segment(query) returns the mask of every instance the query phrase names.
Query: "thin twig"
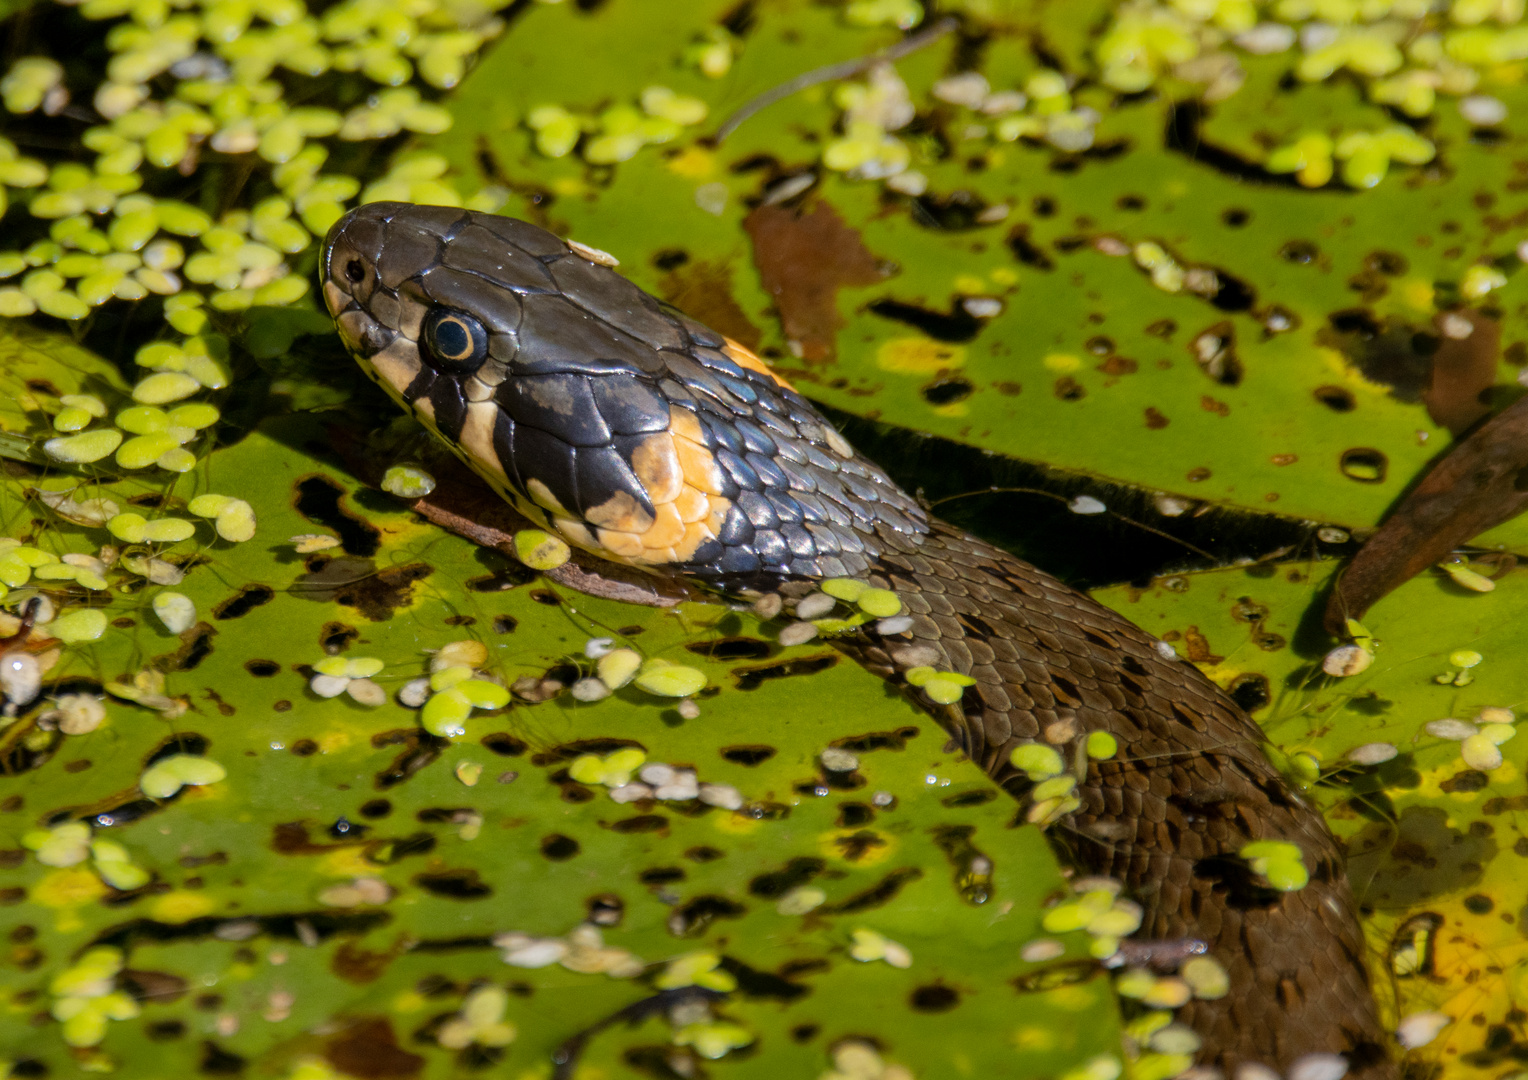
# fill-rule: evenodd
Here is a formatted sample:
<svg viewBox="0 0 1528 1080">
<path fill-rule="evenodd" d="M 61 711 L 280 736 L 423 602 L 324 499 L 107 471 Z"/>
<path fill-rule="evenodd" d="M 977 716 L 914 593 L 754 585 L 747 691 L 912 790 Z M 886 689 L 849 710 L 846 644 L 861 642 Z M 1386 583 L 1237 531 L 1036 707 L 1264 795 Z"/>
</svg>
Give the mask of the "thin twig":
<svg viewBox="0 0 1528 1080">
<path fill-rule="evenodd" d="M 718 145 L 755 113 L 810 86 L 852 77 L 878 63 L 895 60 L 927 46 L 955 29 L 959 22 L 954 17 L 946 16 L 918 32 L 889 47 L 871 55 L 822 67 L 802 74 L 755 97 L 731 114 L 717 130 L 714 139 Z"/>
</svg>

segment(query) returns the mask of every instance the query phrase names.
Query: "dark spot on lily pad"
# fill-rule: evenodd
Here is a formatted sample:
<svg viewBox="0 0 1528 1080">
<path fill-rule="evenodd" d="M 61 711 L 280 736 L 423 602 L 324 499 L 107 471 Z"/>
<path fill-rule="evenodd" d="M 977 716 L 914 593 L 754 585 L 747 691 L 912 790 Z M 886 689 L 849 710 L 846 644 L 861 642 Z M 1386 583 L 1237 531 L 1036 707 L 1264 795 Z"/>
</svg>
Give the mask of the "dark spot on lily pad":
<svg viewBox="0 0 1528 1080">
<path fill-rule="evenodd" d="M 392 812 L 393 806 L 389 800 L 380 798 L 367 801 L 359 809 L 360 816 L 370 819 L 378 819 L 386 817 Z"/>
<path fill-rule="evenodd" d="M 1312 242 L 1301 240 L 1292 240 L 1284 244 L 1279 250 L 1279 256 L 1289 262 L 1301 265 L 1307 265 L 1316 261 L 1319 256 L 1319 248 Z"/>
<path fill-rule="evenodd" d="M 372 745 L 376 748 L 401 744 L 404 748 L 389 766 L 375 775 L 375 783 L 378 788 L 384 790 L 405 781 L 417 772 L 437 760 L 442 750 L 449 745 L 449 740 L 428 734 L 415 728 L 403 728 L 378 733 L 372 736 Z"/>
<path fill-rule="evenodd" d="M 770 642 L 760 639 L 740 636 L 711 641 L 690 643 L 685 646 L 687 650 L 710 659 L 722 662 L 765 659 L 772 654 L 774 647 Z"/>
<path fill-rule="evenodd" d="M 604 756 L 619 750 L 629 748 L 646 751 L 646 747 L 634 740 L 610 737 L 571 741 L 535 754 L 531 760 L 533 765 L 544 766 L 564 761 L 571 761 L 585 754 Z"/>
<path fill-rule="evenodd" d="M 982 328 L 983 322 L 968 312 L 959 298 L 953 299 L 948 313 L 941 312 L 888 298 L 868 304 L 868 310 L 877 316 L 914 327 L 935 340 L 950 343 L 963 343 L 972 341 Z"/>
<path fill-rule="evenodd" d="M 1011 231 L 1005 241 L 1019 263 L 1044 271 L 1054 270 L 1054 262 L 1047 253 L 1030 240 L 1030 227 L 1026 224 L 1020 224 Z"/>
<path fill-rule="evenodd" d="M 266 585 L 250 584 L 241 588 L 238 593 L 217 605 L 213 610 L 214 618 L 218 620 L 230 620 L 242 617 L 254 609 L 270 602 L 275 598 L 275 591 Z"/>
<path fill-rule="evenodd" d="M 703 845 L 689 848 L 684 852 L 684 856 L 693 861 L 700 863 L 712 862 L 725 857 L 725 853 L 719 849 Z"/>
<path fill-rule="evenodd" d="M 874 821 L 875 813 L 874 808 L 864 803 L 851 801 L 841 803 L 836 823 L 839 828 L 859 828 L 870 824 Z"/>
<path fill-rule="evenodd" d="M 841 857 L 850 862 L 857 862 L 874 850 L 886 846 L 888 841 L 882 836 L 870 830 L 862 829 L 850 835 L 836 837 L 833 842 L 839 850 Z"/>
<path fill-rule="evenodd" d="M 665 831 L 668 826 L 668 819 L 662 815 L 654 814 L 643 814 L 615 822 L 609 826 L 613 831 L 623 834 L 635 834 L 659 832 Z"/>
<path fill-rule="evenodd" d="M 1252 217 L 1252 212 L 1243 208 L 1229 208 L 1221 213 L 1221 221 L 1229 227 L 1236 228 L 1242 227 L 1249 223 Z"/>
<path fill-rule="evenodd" d="M 495 732 L 484 735 L 479 742 L 497 755 L 510 757 L 523 755 L 528 748 L 527 744 L 520 739 L 506 732 Z"/>
<path fill-rule="evenodd" d="M 1259 673 L 1245 673 L 1233 680 L 1227 691 L 1229 695 L 1245 712 L 1252 713 L 1267 706 L 1271 701 L 1271 690 L 1267 677 Z"/>
<path fill-rule="evenodd" d="M 777 754 L 776 748 L 766 745 L 739 745 L 720 748 L 720 757 L 730 762 L 748 767 L 754 767 L 768 760 Z"/>
<path fill-rule="evenodd" d="M 331 970 L 340 978 L 353 984 L 362 985 L 374 981 L 382 975 L 396 954 L 390 951 L 385 952 L 368 950 L 351 941 L 345 941 L 340 944 L 331 961 Z"/>
<path fill-rule="evenodd" d="M 344 506 L 343 501 L 347 494 L 346 489 L 333 480 L 320 474 L 314 474 L 300 480 L 295 484 L 296 496 L 293 507 L 307 520 L 334 531 L 340 540 L 342 548 L 348 555 L 365 558 L 374 555 L 380 546 L 380 531 Z"/>
<path fill-rule="evenodd" d="M 581 847 L 577 840 L 561 834 L 550 834 L 542 839 L 540 846 L 541 855 L 552 861 L 565 861 L 579 854 Z"/>
<path fill-rule="evenodd" d="M 1053 395 L 1061 400 L 1070 402 L 1080 400 L 1086 396 L 1087 391 L 1077 380 L 1069 376 L 1064 376 L 1057 379 L 1053 386 Z"/>
<path fill-rule="evenodd" d="M 737 681 L 736 685 L 739 690 L 753 690 L 762 685 L 765 680 L 815 674 L 833 667 L 839 661 L 839 654 L 830 653 L 792 660 L 776 665 L 734 668 L 731 673 Z"/>
<path fill-rule="evenodd" d="M 719 966 L 736 978 L 739 992 L 747 997 L 778 1000 L 785 1002 L 792 1001 L 810 993 L 810 988 L 794 982 L 777 974 L 754 969 L 731 957 L 723 957 Z"/>
<path fill-rule="evenodd" d="M 687 902 L 673 911 L 666 922 L 670 933 L 678 937 L 693 937 L 704 933 L 713 921 L 720 918 L 734 919 L 742 917 L 746 912 L 746 907 L 723 896 L 703 895 Z"/>
<path fill-rule="evenodd" d="M 818 910 L 826 914 L 852 914 L 880 907 L 892 901 L 905 885 L 922 877 L 924 871 L 913 867 L 905 867 L 890 872 L 881 881 L 870 887 L 835 903 L 825 905 Z"/>
<path fill-rule="evenodd" d="M 834 740 L 830 745 L 835 748 L 848 750 L 855 753 L 863 753 L 880 749 L 903 750 L 908 740 L 920 734 L 920 728 L 913 726 L 906 726 L 893 731 L 883 732 L 872 732 L 861 735 L 850 736 Z"/>
<path fill-rule="evenodd" d="M 681 867 L 655 867 L 641 872 L 638 876 L 638 881 L 647 886 L 659 886 L 687 879 L 687 872 Z"/>
<path fill-rule="evenodd" d="M 1481 791 L 1490 784 L 1489 774 L 1479 770 L 1467 769 L 1456 774 L 1452 777 L 1440 783 L 1440 790 L 1451 793 L 1467 793 Z"/>
<path fill-rule="evenodd" d="M 677 248 L 668 248 L 660 250 L 653 255 L 651 261 L 656 268 L 663 271 L 672 271 L 689 261 L 690 255 L 685 250 Z"/>
<path fill-rule="evenodd" d="M 959 402 L 970 396 L 974 391 L 974 385 L 966 379 L 959 377 L 941 379 L 926 385 L 920 389 L 921 396 L 931 405 L 940 406 Z"/>
<path fill-rule="evenodd" d="M 911 204 L 912 211 L 910 215 L 915 223 L 928 228 L 946 231 L 962 231 L 980 227 L 983 223 L 980 219 L 982 212 L 987 209 L 988 204 L 980 195 L 967 189 L 958 189 L 946 195 L 927 193 L 916 198 Z"/>
<path fill-rule="evenodd" d="M 1408 260 L 1403 256 L 1394 252 L 1383 250 L 1376 250 L 1365 257 L 1364 264 L 1365 268 L 1387 276 L 1395 277 L 1405 274 L 1409 268 Z"/>
<path fill-rule="evenodd" d="M 540 574 L 516 562 L 500 568 L 493 573 L 468 579 L 466 583 L 467 587 L 478 592 L 491 593 L 507 591 L 535 580 Z"/>
<path fill-rule="evenodd" d="M 242 1074 L 246 1066 L 246 1058 L 221 1048 L 209 1040 L 203 1042 L 199 1070 L 202 1074 L 212 1076 L 236 1076 Z"/>
<path fill-rule="evenodd" d="M 313 740 L 309 739 L 300 739 L 291 744 L 290 751 L 294 756 L 301 757 L 307 757 L 317 753 L 319 748 L 317 743 Z"/>
<path fill-rule="evenodd" d="M 472 867 L 438 872 L 416 874 L 413 879 L 414 883 L 434 895 L 449 899 L 466 900 L 480 900 L 492 895 L 493 888 L 481 879 L 479 872 Z"/>
<path fill-rule="evenodd" d="M 319 633 L 319 644 L 326 654 L 334 655 L 350 647 L 360 636 L 360 630 L 352 625 L 337 621 L 329 621 L 324 624 Z"/>
<path fill-rule="evenodd" d="M 932 1013 L 946 1012 L 956 1007 L 959 1003 L 959 992 L 941 983 L 935 983 L 916 988 L 910 996 L 909 1001 L 911 1008 L 919 1012 Z"/>
<path fill-rule="evenodd" d="M 161 760 L 178 755 L 203 756 L 210 746 L 210 739 L 193 732 L 184 732 L 169 737 L 159 744 L 144 760 L 145 769 Z"/>
<path fill-rule="evenodd" d="M 782 869 L 753 877 L 749 885 L 749 893 L 766 899 L 777 899 L 793 889 L 807 883 L 826 869 L 825 860 L 813 857 L 798 857 L 790 860 Z"/>
<path fill-rule="evenodd" d="M 980 788 L 972 790 L 953 794 L 940 800 L 945 807 L 955 808 L 982 805 L 993 800 L 997 797 L 997 792 L 990 788 Z"/>
<path fill-rule="evenodd" d="M 793 1041 L 803 1044 L 814 1038 L 821 1030 L 819 1025 L 811 1023 L 797 1025 L 791 1028 L 789 1033 Z"/>
<path fill-rule="evenodd" d="M 184 1037 L 187 1029 L 185 1024 L 178 1020 L 162 1020 L 145 1025 L 145 1035 L 149 1040 L 158 1042 L 171 1041 Z"/>
<path fill-rule="evenodd" d="M 244 666 L 250 675 L 259 678 L 269 678 L 279 673 L 280 665 L 274 661 L 262 659 L 252 659 L 245 662 Z"/>
<path fill-rule="evenodd" d="M 413 584 L 429 576 L 434 568 L 422 561 L 378 570 L 371 559 L 344 557 L 332 560 L 317 572 L 300 575 L 291 588 L 293 595 L 316 601 L 332 601 L 358 610 L 369 621 L 380 622 L 391 618 L 396 608 L 406 606 L 411 602 Z"/>
</svg>

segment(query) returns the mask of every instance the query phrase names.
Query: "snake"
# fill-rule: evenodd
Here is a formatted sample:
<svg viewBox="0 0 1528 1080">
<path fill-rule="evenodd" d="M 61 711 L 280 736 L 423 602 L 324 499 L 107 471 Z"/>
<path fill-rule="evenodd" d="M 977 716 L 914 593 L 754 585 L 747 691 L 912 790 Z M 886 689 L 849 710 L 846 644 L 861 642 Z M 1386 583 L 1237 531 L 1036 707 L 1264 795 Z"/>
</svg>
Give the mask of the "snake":
<svg viewBox="0 0 1528 1080">
<path fill-rule="evenodd" d="M 1176 1015 L 1200 1037 L 1191 1072 L 1195 1079 L 1394 1078 L 1391 1038 L 1381 1024 L 1343 851 L 1317 808 L 1268 761 L 1259 725 L 1192 664 L 1119 614 L 1009 553 L 936 518 L 851 445 L 812 403 L 751 350 L 653 297 L 613 269 L 610 256 L 514 218 L 449 207 L 375 201 L 352 210 L 331 227 L 321 257 L 322 292 L 344 346 L 368 375 L 519 511 L 576 546 L 610 561 L 688 580 L 718 594 L 746 598 L 841 578 L 896 592 L 906 618 L 868 623 L 831 640 L 838 649 L 899 688 L 938 721 L 958 748 L 1020 802 L 1035 805 L 1036 782 L 1012 761 L 1015 749 L 1039 744 L 1056 750 L 1078 775 L 1075 793 L 1051 832 L 1076 872 L 1113 877 L 1142 908 L 1138 940 L 1206 952 L 1229 976 L 1224 995 L 1187 1001 Z M 1300 889 L 1274 888 L 1238 853 L 1257 840 L 1297 846 L 1310 880 Z M 956 702 L 934 700 L 914 672 L 931 668 L 971 679 Z M 1113 737 L 1116 754 L 1095 758 L 1079 751 L 1099 731 Z"/>
</svg>

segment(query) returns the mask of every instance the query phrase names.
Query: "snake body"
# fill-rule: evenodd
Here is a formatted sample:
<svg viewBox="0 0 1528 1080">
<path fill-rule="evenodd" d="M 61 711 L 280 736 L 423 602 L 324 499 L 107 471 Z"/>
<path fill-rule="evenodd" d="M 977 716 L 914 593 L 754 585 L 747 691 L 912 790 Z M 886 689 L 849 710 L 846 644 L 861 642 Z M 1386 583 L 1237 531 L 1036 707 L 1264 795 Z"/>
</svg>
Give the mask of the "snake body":
<svg viewBox="0 0 1528 1080">
<path fill-rule="evenodd" d="M 331 229 L 323 254 L 324 293 L 343 340 L 365 370 L 522 512 L 603 558 L 693 578 L 728 594 L 849 576 L 899 593 L 912 627 L 885 637 L 868 625 L 834 644 L 920 702 L 978 765 L 1022 801 L 1032 782 L 1009 763 L 1014 748 L 1038 742 L 1053 746 L 1082 771 L 1076 806 L 1053 831 L 1081 871 L 1118 878 L 1146 911 L 1139 937 L 1164 942 L 1200 941 L 1230 974 L 1229 994 L 1188 1003 L 1178 1014 L 1203 1040 L 1196 1067 L 1250 1080 L 1256 1064 L 1298 1077 L 1310 1054 L 1342 1054 L 1350 1076 L 1378 1080 L 1395 1075 L 1363 960 L 1364 944 L 1339 848 L 1320 815 L 1266 760 L 1258 726 L 1199 672 L 1130 622 L 1019 559 L 931 517 L 750 351 L 656 301 L 583 249 L 523 221 L 450 208 L 375 202 L 351 212 Z M 1297 844 L 1311 880 L 1297 892 L 1272 890 L 1236 853 L 1254 839 Z M 905 680 L 920 665 L 970 675 L 975 681 L 956 705 L 938 705 Z M 1090 733 L 1103 731 L 1117 739 L 1117 755 L 1093 761 L 1077 751 Z"/>
</svg>

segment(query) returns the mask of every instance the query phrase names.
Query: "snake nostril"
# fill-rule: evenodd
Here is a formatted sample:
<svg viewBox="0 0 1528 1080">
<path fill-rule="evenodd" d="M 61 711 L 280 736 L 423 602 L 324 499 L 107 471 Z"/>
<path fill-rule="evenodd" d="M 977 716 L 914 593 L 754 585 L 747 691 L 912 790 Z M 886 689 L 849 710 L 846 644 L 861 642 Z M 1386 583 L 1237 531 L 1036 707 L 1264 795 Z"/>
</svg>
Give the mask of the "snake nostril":
<svg viewBox="0 0 1528 1080">
<path fill-rule="evenodd" d="M 347 280 L 354 284 L 359 284 L 365 279 L 365 268 L 362 262 L 358 259 L 352 259 L 346 264 L 345 273 Z"/>
</svg>

